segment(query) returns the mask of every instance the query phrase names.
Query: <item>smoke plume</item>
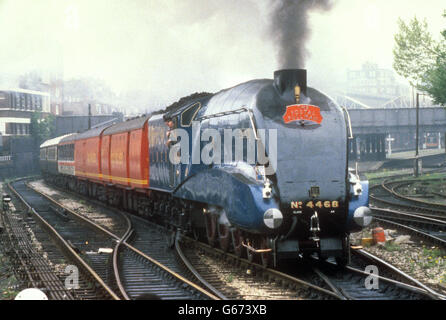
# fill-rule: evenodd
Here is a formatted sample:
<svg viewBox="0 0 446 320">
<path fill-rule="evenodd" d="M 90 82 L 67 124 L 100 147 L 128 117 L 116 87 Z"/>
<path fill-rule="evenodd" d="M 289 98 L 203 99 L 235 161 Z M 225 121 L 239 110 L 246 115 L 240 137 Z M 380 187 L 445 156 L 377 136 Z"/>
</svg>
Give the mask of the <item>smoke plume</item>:
<svg viewBox="0 0 446 320">
<path fill-rule="evenodd" d="M 305 68 L 305 59 L 308 54 L 305 45 L 311 32 L 309 25 L 309 12 L 314 10 L 327 11 L 331 9 L 332 5 L 332 0 L 273 0 L 272 3 L 274 6 L 271 13 L 271 18 L 270 32 L 278 51 L 278 60 L 281 68 Z"/>
</svg>

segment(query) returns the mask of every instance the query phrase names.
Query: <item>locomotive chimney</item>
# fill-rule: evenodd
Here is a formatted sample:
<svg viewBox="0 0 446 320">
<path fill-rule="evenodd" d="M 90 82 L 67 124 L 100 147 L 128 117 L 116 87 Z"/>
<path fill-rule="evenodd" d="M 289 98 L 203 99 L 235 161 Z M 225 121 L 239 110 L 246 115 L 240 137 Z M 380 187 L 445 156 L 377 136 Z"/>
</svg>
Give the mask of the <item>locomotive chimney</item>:
<svg viewBox="0 0 446 320">
<path fill-rule="evenodd" d="M 294 88 L 297 84 L 299 86 L 302 93 L 306 96 L 307 86 L 307 71 L 304 69 L 285 69 L 279 70 L 274 72 L 274 85 L 280 94 L 283 94 L 287 90 L 294 90 Z"/>
</svg>

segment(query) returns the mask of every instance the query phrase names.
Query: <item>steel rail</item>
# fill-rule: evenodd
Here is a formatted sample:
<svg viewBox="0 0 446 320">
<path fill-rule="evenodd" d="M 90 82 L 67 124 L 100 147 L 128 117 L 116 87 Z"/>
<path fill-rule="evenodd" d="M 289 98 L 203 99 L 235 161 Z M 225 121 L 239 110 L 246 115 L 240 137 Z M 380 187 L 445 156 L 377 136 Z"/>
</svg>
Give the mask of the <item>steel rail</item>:
<svg viewBox="0 0 446 320">
<path fill-rule="evenodd" d="M 380 264 L 391 270 L 409 281 L 413 283 L 420 288 L 421 288 L 427 292 L 430 296 L 436 299 L 442 300 L 446 300 L 446 296 L 443 295 L 433 290 L 422 283 L 416 279 L 410 276 L 401 270 L 397 268 L 389 263 L 374 255 L 362 249 L 358 249 L 353 251 L 354 252 Z"/>
<path fill-rule="evenodd" d="M 121 215 L 126 219 L 128 227 L 124 235 L 120 237 L 89 219 L 62 205 L 57 201 L 44 193 L 39 191 L 35 187 L 28 183 L 26 183 L 26 186 L 38 193 L 53 203 L 57 206 L 61 207 L 81 222 L 86 224 L 92 227 L 108 236 L 114 238 L 117 243 L 113 251 L 112 261 L 113 265 L 113 270 L 117 286 L 122 296 L 126 300 L 131 300 L 127 294 L 120 277 L 118 263 L 118 253 L 124 240 L 131 232 L 131 223 L 127 216 L 122 214 Z"/>
<path fill-rule="evenodd" d="M 446 219 L 446 211 L 439 209 L 432 209 L 425 207 L 418 206 L 401 203 L 380 198 L 375 195 L 369 195 L 370 199 L 380 203 L 383 203 L 390 206 L 396 207 L 403 208 L 407 210 L 418 211 L 412 213 L 419 216 L 426 217 L 434 219 Z M 376 185 L 371 187 L 371 189 L 378 188 L 382 188 L 382 185 Z M 374 209 L 384 210 L 384 208 L 377 207 Z"/>
<path fill-rule="evenodd" d="M 349 266 L 345 267 L 350 271 L 367 276 L 371 276 L 376 278 L 385 282 L 391 283 L 397 286 L 413 292 L 423 294 L 427 294 L 431 297 L 437 299 L 438 299 L 436 296 L 433 296 L 428 293 L 429 292 L 425 290 L 416 286 L 410 285 L 396 280 L 381 276 L 371 274 L 359 269 Z"/>
<path fill-rule="evenodd" d="M 421 215 L 417 213 L 409 212 L 398 211 L 390 209 L 386 209 L 372 206 L 369 208 L 374 212 L 380 213 L 383 215 L 396 215 L 401 217 L 401 219 L 406 218 L 406 220 L 415 222 L 420 223 L 428 224 L 434 226 L 441 226 L 446 228 L 446 215 L 444 218 L 445 220 L 444 220 L 433 218 L 429 216 Z"/>
<path fill-rule="evenodd" d="M 159 268 L 168 273 L 180 281 L 185 283 L 191 287 L 192 287 L 204 295 L 208 297 L 213 300 L 220 300 L 218 297 L 210 293 L 199 286 L 195 284 L 169 268 L 165 266 L 156 260 L 147 255 L 143 252 L 136 248 L 126 242 L 123 242 L 124 245 L 132 251 L 141 256 L 155 265 Z"/>
<path fill-rule="evenodd" d="M 313 271 L 329 286 L 332 291 L 338 295 L 341 299 L 342 300 L 353 300 L 352 297 L 348 296 L 345 292 L 341 292 L 341 290 L 337 288 L 329 278 L 317 268 L 313 268 Z"/>
<path fill-rule="evenodd" d="M 216 296 L 220 299 L 223 300 L 228 300 L 228 298 L 203 278 L 199 273 L 193 266 L 187 258 L 183 252 L 180 243 L 180 234 L 178 231 L 175 236 L 175 248 L 177 252 L 181 259 L 197 280 L 201 283 L 207 288 Z"/>
<path fill-rule="evenodd" d="M 52 269 L 45 258 L 40 256 L 40 253 L 36 251 L 29 237 L 28 239 L 29 233 L 20 223 L 21 218 L 18 218 L 18 214 L 14 214 L 8 209 L 3 215 L 1 215 L 6 226 L 6 232 L 9 238 L 9 249 L 16 254 L 11 257 L 19 261 L 28 279 L 27 285 L 36 288 L 40 288 L 43 284 L 48 290 L 48 298 L 59 300 L 74 299 L 73 295 L 62 283 L 58 276 L 54 274 Z"/>
<path fill-rule="evenodd" d="M 62 208 L 64 209 L 78 220 L 81 222 L 86 224 L 98 230 L 117 241 L 118 241 L 122 238 L 117 235 L 113 233 L 105 228 L 94 222 L 90 219 L 86 217 L 81 214 L 79 214 L 63 205 L 44 193 L 38 190 L 34 187 L 28 183 L 26 183 L 26 186 L 33 190 L 53 203 L 57 206 Z"/>
<path fill-rule="evenodd" d="M 53 227 L 30 206 L 27 202 L 15 189 L 9 182 L 8 187 L 23 203 L 33 215 L 42 226 L 54 237 L 55 241 L 59 243 L 63 247 L 65 252 L 67 252 L 71 259 L 75 261 L 77 265 L 81 267 L 85 272 L 107 292 L 112 299 L 116 300 L 120 300 L 119 296 L 115 293 L 89 265 L 75 252 L 71 246 Z"/>
<path fill-rule="evenodd" d="M 418 229 L 405 225 L 386 219 L 379 217 L 377 217 L 373 219 L 376 219 L 377 221 L 381 221 L 385 223 L 391 224 L 398 227 L 405 229 L 411 232 L 413 232 L 436 243 L 443 246 L 446 246 L 446 240 L 435 236 Z"/>
<path fill-rule="evenodd" d="M 394 196 L 403 200 L 411 202 L 416 204 L 423 205 L 428 205 L 440 210 L 441 212 L 445 212 L 446 214 L 446 205 L 433 203 L 412 198 L 412 197 L 405 196 L 395 191 L 394 189 L 401 186 L 406 184 L 410 184 L 417 181 L 403 180 L 394 180 L 392 181 L 384 180 L 381 184 L 383 188 Z M 393 186 L 391 187 L 387 184 L 393 185 L 397 185 L 398 186 Z M 437 179 L 430 179 L 431 180 L 439 180 Z"/>
<path fill-rule="evenodd" d="M 116 282 L 119 289 L 121 293 L 125 300 L 131 300 L 131 299 L 128 295 L 123 284 L 120 276 L 119 267 L 118 255 L 121 248 L 122 243 L 128 239 L 132 234 L 133 233 L 132 224 L 129 218 L 125 215 L 128 227 L 125 233 L 122 237 L 117 243 L 114 249 L 113 254 L 113 268 Z"/>
<path fill-rule="evenodd" d="M 28 283 L 32 283 L 30 284 L 34 287 L 38 287 L 38 285 L 36 281 L 33 276 L 32 276 L 28 267 L 24 260 L 15 247 L 12 247 L 13 251 L 14 251 L 15 255 L 24 269 L 27 277 L 28 277 Z M 15 235 L 10 234 L 12 233 L 7 232 L 10 243 L 14 243 L 13 238 L 15 238 Z M 5 215 L 4 218 L 5 219 L 4 221 L 6 222 L 6 219 L 8 219 L 8 224 L 11 225 L 11 222 L 9 221 L 9 217 Z M 5 228 L 7 227 L 5 223 Z"/>
<path fill-rule="evenodd" d="M 212 247 L 207 244 L 197 241 L 194 239 L 187 236 L 182 236 L 182 240 L 189 242 L 205 251 L 220 254 L 239 262 L 240 264 L 244 264 L 265 272 L 277 279 L 281 279 L 281 280 L 302 286 L 315 290 L 330 296 L 337 299 L 342 300 L 344 296 L 340 296 L 336 293 L 303 280 L 284 273 L 274 269 L 268 268 L 254 262 L 250 262 L 249 260 L 241 258 L 231 253 L 225 252 L 217 248 Z"/>
<path fill-rule="evenodd" d="M 31 186 L 28 186 L 33 190 L 42 195 L 58 206 L 64 208 L 69 213 L 78 218 L 82 221 L 110 236 L 114 238 L 118 243 L 119 247 L 123 245 L 129 249 L 155 265 L 162 270 L 166 272 L 178 280 L 184 283 L 193 288 L 202 294 L 213 300 L 219 300 L 219 298 L 197 285 L 188 280 L 161 263 L 147 255 L 133 246 L 127 242 L 132 232 L 126 232 L 122 238 L 114 234 L 108 230 L 90 220 L 90 219 L 79 214 L 59 203 L 55 200 L 38 190 Z M 128 296 L 125 292 L 125 288 L 121 284 L 123 296 Z"/>
<path fill-rule="evenodd" d="M 379 280 L 396 286 L 408 291 L 426 296 L 434 300 L 445 300 L 446 297 L 434 291 L 406 274 L 402 271 L 383 260 L 361 249 L 356 249 L 351 251 L 362 259 L 372 260 L 375 263 L 385 267 L 398 276 L 403 278 L 417 285 L 416 286 L 379 275 L 368 273 L 360 269 L 350 266 L 346 266 L 344 269 L 361 275 L 365 277 L 373 277 Z M 344 297 L 343 300 L 355 300 L 355 298 L 351 296 L 341 288 L 334 284 L 332 280 L 316 267 L 312 267 L 313 271 L 335 292 Z M 333 262 L 322 261 L 323 265 L 327 265 L 333 268 L 338 268 L 338 266 Z M 321 263 L 320 259 L 312 257 L 312 261 Z"/>
</svg>

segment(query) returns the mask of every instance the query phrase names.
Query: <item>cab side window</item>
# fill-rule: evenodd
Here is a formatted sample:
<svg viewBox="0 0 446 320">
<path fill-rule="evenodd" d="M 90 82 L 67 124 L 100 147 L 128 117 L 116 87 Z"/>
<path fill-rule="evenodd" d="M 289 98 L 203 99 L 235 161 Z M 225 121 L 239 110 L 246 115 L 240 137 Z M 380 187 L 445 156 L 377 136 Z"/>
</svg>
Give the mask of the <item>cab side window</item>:
<svg viewBox="0 0 446 320">
<path fill-rule="evenodd" d="M 199 103 L 195 103 L 184 111 L 182 112 L 181 117 L 181 126 L 184 127 L 188 127 L 192 124 L 191 123 L 195 117 L 201 107 L 201 104 Z"/>
</svg>

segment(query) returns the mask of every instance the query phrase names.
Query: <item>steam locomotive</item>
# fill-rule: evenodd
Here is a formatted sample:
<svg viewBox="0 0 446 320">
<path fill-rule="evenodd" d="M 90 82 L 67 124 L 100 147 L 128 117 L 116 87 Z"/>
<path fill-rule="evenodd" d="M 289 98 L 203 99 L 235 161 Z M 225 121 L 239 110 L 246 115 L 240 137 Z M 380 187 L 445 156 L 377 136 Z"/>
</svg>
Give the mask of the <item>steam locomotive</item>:
<svg viewBox="0 0 446 320">
<path fill-rule="evenodd" d="M 298 69 L 276 70 L 273 79 L 253 80 L 216 93 L 183 100 L 174 108 L 165 113 L 146 116 L 116 124 L 96 128 L 77 134 L 71 134 L 45 141 L 40 148 L 40 162 L 43 175 L 56 184 L 122 208 L 141 216 L 168 224 L 170 228 L 205 240 L 211 245 L 261 263 L 266 266 L 276 266 L 283 259 L 316 254 L 321 258 L 335 257 L 339 265 L 347 265 L 350 255 L 349 234 L 362 228 L 372 222 L 368 205 L 368 181 L 362 181 L 348 166 L 348 136 L 349 124 L 345 112 L 334 101 L 315 89 L 307 87 L 306 70 Z"/>
</svg>

